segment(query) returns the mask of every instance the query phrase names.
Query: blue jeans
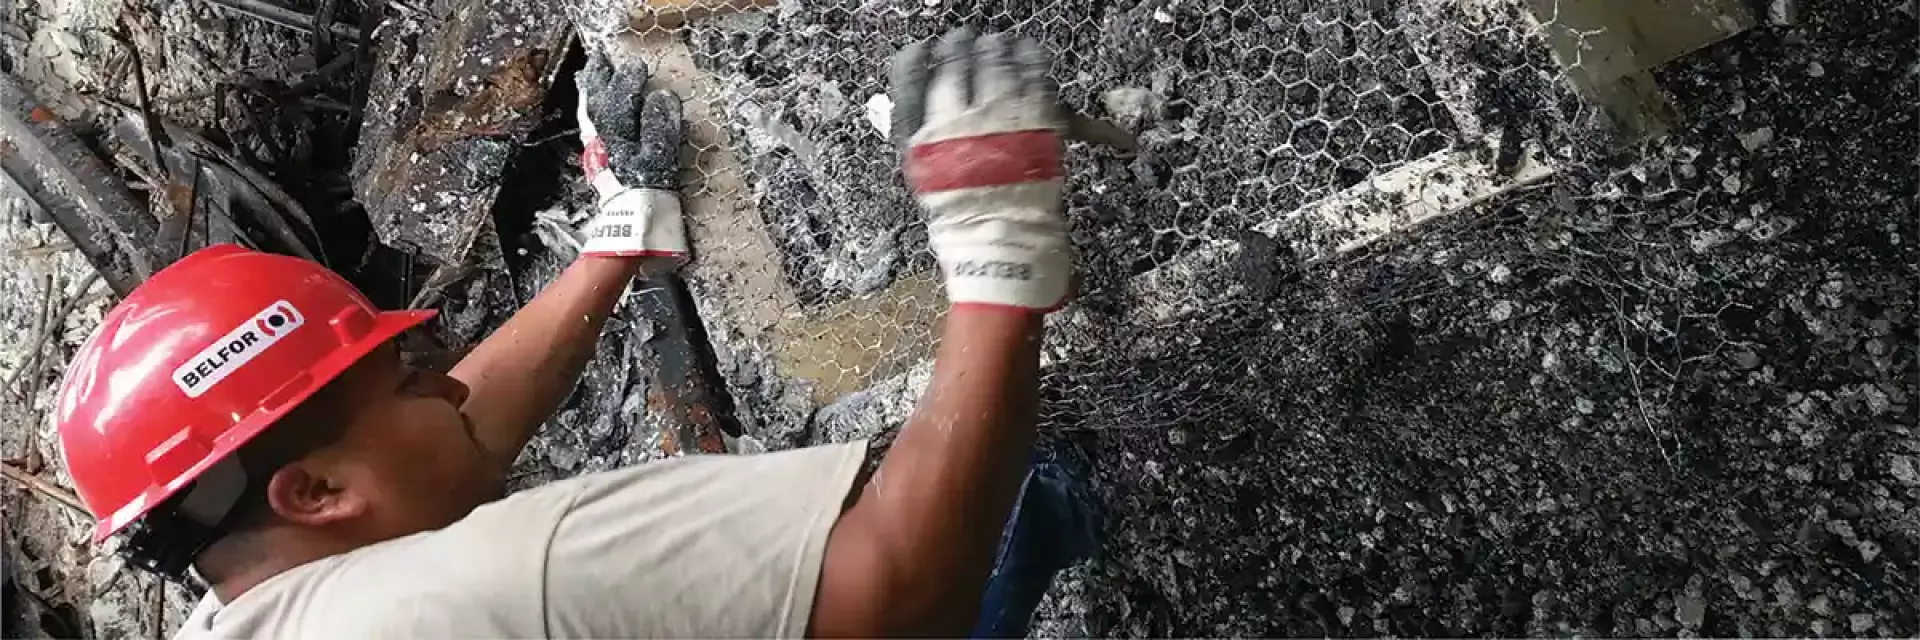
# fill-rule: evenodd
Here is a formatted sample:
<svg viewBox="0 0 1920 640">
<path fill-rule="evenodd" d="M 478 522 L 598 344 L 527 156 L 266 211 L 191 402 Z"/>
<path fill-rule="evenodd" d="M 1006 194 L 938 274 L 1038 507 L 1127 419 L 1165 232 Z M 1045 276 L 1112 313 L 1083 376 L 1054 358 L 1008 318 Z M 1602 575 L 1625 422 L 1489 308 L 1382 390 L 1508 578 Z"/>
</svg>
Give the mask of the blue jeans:
<svg viewBox="0 0 1920 640">
<path fill-rule="evenodd" d="M 1059 571 L 1097 552 L 1102 513 L 1085 484 L 1090 471 L 1083 457 L 1044 446 L 1037 452 L 1003 532 L 994 568 L 983 596 L 981 614 L 970 637 L 980 638 L 1026 637 L 1035 609 Z"/>
</svg>

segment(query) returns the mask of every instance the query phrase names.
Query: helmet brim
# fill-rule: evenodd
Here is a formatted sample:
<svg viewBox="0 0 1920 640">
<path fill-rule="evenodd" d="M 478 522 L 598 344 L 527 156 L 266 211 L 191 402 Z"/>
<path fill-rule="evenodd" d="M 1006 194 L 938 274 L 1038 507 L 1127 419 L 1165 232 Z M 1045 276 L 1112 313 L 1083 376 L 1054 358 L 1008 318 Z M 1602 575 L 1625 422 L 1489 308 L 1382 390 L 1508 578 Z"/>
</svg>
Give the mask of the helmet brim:
<svg viewBox="0 0 1920 640">
<path fill-rule="evenodd" d="M 189 468 L 178 480 L 150 489 L 137 499 L 99 520 L 94 529 L 93 542 L 97 544 L 121 530 L 181 490 L 192 485 L 192 479 L 198 477 L 215 463 L 236 453 L 240 447 L 279 420 L 372 351 L 408 330 L 423 324 L 437 315 L 435 310 L 382 311 L 375 318 L 372 326 L 360 339 L 335 351 L 309 368 L 305 384 L 284 394 L 285 401 L 274 408 L 258 411 L 242 420 L 216 440 L 209 454 Z"/>
</svg>

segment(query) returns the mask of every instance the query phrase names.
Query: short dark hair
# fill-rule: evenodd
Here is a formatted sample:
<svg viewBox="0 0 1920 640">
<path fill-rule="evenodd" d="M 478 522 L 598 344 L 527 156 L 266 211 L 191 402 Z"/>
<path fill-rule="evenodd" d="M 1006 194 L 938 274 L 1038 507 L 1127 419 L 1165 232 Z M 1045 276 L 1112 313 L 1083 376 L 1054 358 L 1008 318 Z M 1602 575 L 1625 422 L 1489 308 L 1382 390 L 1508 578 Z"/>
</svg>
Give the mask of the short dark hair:
<svg viewBox="0 0 1920 640">
<path fill-rule="evenodd" d="M 272 514 L 266 491 L 273 475 L 288 464 L 341 440 L 348 428 L 344 402 L 336 385 L 329 383 L 240 447 L 236 457 L 246 477 L 242 492 L 218 523 L 206 523 L 185 514 L 184 505 L 194 489 L 179 491 L 130 525 L 127 531 L 127 542 L 120 550 L 133 564 L 186 584 L 189 566 L 199 565 L 203 572 L 210 570 L 199 556 L 218 547 L 233 547 L 220 544 L 269 522 Z M 214 582 L 219 576 L 202 575 Z M 233 554 L 219 554 L 231 558 Z"/>
<path fill-rule="evenodd" d="M 298 405 L 283 417 L 241 446 L 237 454 L 247 478 L 245 490 L 219 527 L 223 535 L 256 527 L 266 522 L 272 512 L 265 493 L 272 476 L 287 465 L 341 440 L 347 429 L 346 403 L 335 384 L 328 384 Z"/>
</svg>

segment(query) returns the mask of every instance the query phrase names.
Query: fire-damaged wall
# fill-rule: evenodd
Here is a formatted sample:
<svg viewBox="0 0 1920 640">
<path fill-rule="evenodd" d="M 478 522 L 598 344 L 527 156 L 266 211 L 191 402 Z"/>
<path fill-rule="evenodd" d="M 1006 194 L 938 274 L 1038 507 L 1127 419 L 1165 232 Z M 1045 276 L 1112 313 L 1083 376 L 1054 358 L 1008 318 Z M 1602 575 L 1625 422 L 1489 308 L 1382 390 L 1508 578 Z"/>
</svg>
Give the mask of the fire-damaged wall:
<svg viewBox="0 0 1920 640">
<path fill-rule="evenodd" d="M 731 444 L 743 451 L 892 435 L 924 389 L 944 299 L 886 132 L 885 57 L 901 44 L 963 24 L 1033 35 L 1054 52 L 1065 104 L 1137 137 L 1137 152 L 1074 141 L 1067 208 L 1084 283 L 1074 304 L 1048 318 L 1041 425 L 1047 438 L 1088 452 L 1108 515 L 1102 552 L 1067 572 L 1042 605 L 1036 636 L 1349 635 L 1912 635 L 1920 632 L 1920 453 L 1916 406 L 1916 101 L 1920 96 L 1913 3 L 1662 2 L 1571 0 L 1376 0 L 1242 3 L 1201 0 L 738 0 L 667 20 L 620 0 L 589 0 L 570 10 L 591 44 L 619 36 L 645 51 L 657 84 L 681 92 L 690 119 L 686 202 L 696 259 L 685 274 L 745 437 Z M 551 230 L 580 218 L 587 194 L 571 164 L 569 64 L 543 57 L 557 72 L 542 112 L 488 143 L 513 159 L 482 158 L 507 184 L 467 186 L 500 194 L 472 252 L 423 298 L 451 316 L 448 344 L 479 337 L 552 277 L 571 255 Z M 658 458 L 660 417 L 646 399 L 665 328 L 632 303 L 616 314 L 581 386 L 519 461 L 519 486 Z M 28 522 L 25 593 L 109 636 L 177 626 L 188 594 L 156 588 L 80 543 L 81 516 L 7 484 L 8 526 Z M 0 279 L 0 333 L 23 342 L 41 314 L 40 274 L 72 283 L 80 263 L 19 214 L 0 248 L 33 259 L 28 280 Z M 434 194 L 414 194 L 386 234 L 472 223 L 473 201 L 437 209 Z M 49 481 L 62 484 L 41 399 L 7 407 L 38 427 L 24 444 L 9 430 L 6 458 L 37 449 Z M 94 300 L 66 331 L 82 336 L 104 301 Z M 430 34 L 437 19 L 413 11 L 405 33 Z M 3 351 L 0 374 L 24 366 L 24 355 Z M 417 298 L 431 264 L 400 288 Z M 63 359 L 77 337 L 46 353 Z"/>
<path fill-rule="evenodd" d="M 1911 6 L 1700 3 L 1625 45 L 1588 26 L 1596 4 L 1564 2 L 1155 3 L 1089 2 L 794 3 L 674 29 L 640 28 L 663 63 L 703 74 L 679 87 L 726 126 L 708 141 L 737 160 L 696 174 L 739 178 L 756 216 L 697 236 L 702 253 L 772 245 L 779 277 L 743 289 L 729 272 L 695 267 L 693 277 L 747 424 L 813 441 L 886 434 L 903 420 L 923 385 L 940 298 L 885 132 L 884 59 L 900 43 L 963 23 L 1033 35 L 1054 51 L 1067 105 L 1127 126 L 1142 143 L 1138 155 L 1074 143 L 1068 208 L 1086 282 L 1075 305 L 1049 319 L 1043 427 L 1093 452 L 1111 517 L 1106 550 L 1051 593 L 1040 632 L 1051 635 L 1573 634 L 1912 634 L 1920 469 L 1914 423 L 1913 113 L 1915 82 Z"/>
</svg>

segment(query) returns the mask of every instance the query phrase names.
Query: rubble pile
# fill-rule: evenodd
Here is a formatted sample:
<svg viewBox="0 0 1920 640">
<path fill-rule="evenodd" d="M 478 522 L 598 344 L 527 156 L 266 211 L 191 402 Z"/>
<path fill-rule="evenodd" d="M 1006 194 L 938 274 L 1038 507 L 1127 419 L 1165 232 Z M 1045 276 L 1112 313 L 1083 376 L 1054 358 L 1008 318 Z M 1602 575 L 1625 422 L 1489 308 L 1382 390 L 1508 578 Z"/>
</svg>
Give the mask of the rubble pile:
<svg viewBox="0 0 1920 640">
<path fill-rule="evenodd" d="M 963 21 L 1035 35 L 1060 54 L 1067 103 L 1134 128 L 1144 150 L 1134 157 L 1076 143 L 1070 205 L 1088 283 L 1073 307 L 1050 319 L 1043 422 L 1097 453 L 1103 495 L 1116 511 L 1106 552 L 1056 588 L 1037 635 L 1902 634 L 1916 628 L 1913 464 L 1914 249 L 1912 116 L 1867 106 L 1910 103 L 1916 88 L 1900 27 L 1913 25 L 1913 8 L 1827 8 L 1769 22 L 1656 71 L 1680 119 L 1646 142 L 1609 129 L 1608 114 L 1567 86 L 1567 73 L 1522 16 L 1418 11 L 1429 2 L 1264 12 L 1194 3 L 1175 6 L 968 2 L 874 10 L 813 1 L 691 26 L 687 46 L 721 86 L 696 97 L 729 115 L 733 145 L 797 301 L 781 308 L 857 325 L 898 319 L 850 302 L 885 296 L 928 265 L 912 211 L 892 180 L 881 89 L 888 45 Z M 1301 253 L 1346 239 L 1288 214 L 1451 146 L 1510 176 L 1543 162 L 1551 171 L 1433 224 L 1356 251 Z M 927 377 L 919 364 L 827 401 L 764 383 L 785 373 L 778 345 L 719 342 L 715 348 L 753 374 L 732 379 L 744 411 L 788 403 L 821 441 L 886 435 L 904 420 Z M 1375 195 L 1372 208 L 1406 208 L 1408 201 Z M 713 313 L 707 325 L 751 324 Z"/>
<path fill-rule="evenodd" d="M 1100 556 L 1071 569 L 1047 596 L 1036 636 L 1419 635 L 1912 635 L 1920 631 L 1920 435 L 1915 429 L 1920 317 L 1916 302 L 1916 76 L 1914 3 L 1773 4 L 1720 40 L 1649 71 L 1672 115 L 1643 130 L 1577 81 L 1594 68 L 1554 52 L 1551 2 L 1417 0 L 1268 3 L 1063 0 L 735 1 L 669 19 L 611 0 L 549 5 L 471 1 L 289 4 L 277 23 L 215 3 L 129 9 L 91 0 L 33 0 L 0 12 L 0 66 L 51 107 L 131 185 L 156 161 L 127 127 L 159 118 L 204 139 L 190 150 L 230 173 L 229 232 L 305 245 L 387 305 L 438 308 L 443 321 L 405 346 L 414 357 L 445 366 L 531 298 L 574 257 L 568 229 L 591 204 L 576 168 L 570 79 L 581 44 L 626 40 L 646 53 L 657 83 L 681 92 L 690 122 L 685 207 L 696 254 L 681 286 L 636 287 L 611 321 L 580 385 L 518 462 L 515 487 L 663 458 L 675 436 L 663 373 L 708 381 L 736 453 L 893 435 L 925 388 L 942 303 L 918 213 L 899 184 L 885 96 L 885 57 L 901 44 L 963 23 L 1032 35 L 1055 52 L 1065 106 L 1111 122 L 1138 140 L 1137 150 L 1072 142 L 1068 207 L 1084 282 L 1074 305 L 1048 318 L 1041 427 L 1091 453 L 1110 516 Z M 151 580 L 85 543 L 85 516 L 66 504 L 47 387 L 113 296 L 49 220 L 44 190 L 7 188 L 0 239 L 0 379 L 6 445 L 7 635 L 156 635 L 178 624 L 195 593 Z M 146 89 L 113 81 L 132 63 L 147 70 Z M 139 187 L 132 198 L 162 213 L 169 203 Z"/>
<path fill-rule="evenodd" d="M 1302 272 L 1267 301 L 1272 321 L 1135 367 L 1167 366 L 1200 380 L 1242 380 L 1220 418 L 1136 431 L 1115 423 L 1087 438 L 1099 452 L 1105 493 L 1122 515 L 1103 556 L 1055 591 L 1046 635 L 1910 635 L 1917 627 L 1917 572 L 1915 376 L 1914 114 L 1870 106 L 1913 102 L 1912 4 L 1901 7 L 1829 6 L 1719 44 L 1657 73 L 1686 120 L 1667 136 L 1617 153 L 1586 140 L 1565 148 L 1551 182 L 1471 209 L 1366 255 Z M 1089 381 L 1111 385 L 1126 372 Z"/>
</svg>

